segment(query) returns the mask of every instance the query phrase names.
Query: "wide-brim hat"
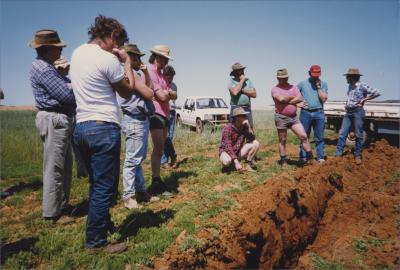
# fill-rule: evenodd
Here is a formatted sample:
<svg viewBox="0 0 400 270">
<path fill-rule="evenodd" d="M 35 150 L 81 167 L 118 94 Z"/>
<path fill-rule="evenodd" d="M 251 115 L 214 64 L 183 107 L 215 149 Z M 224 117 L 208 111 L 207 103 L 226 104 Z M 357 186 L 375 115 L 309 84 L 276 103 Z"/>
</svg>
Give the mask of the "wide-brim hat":
<svg viewBox="0 0 400 270">
<path fill-rule="evenodd" d="M 48 29 L 44 29 L 36 32 L 34 39 L 30 42 L 29 47 L 36 49 L 42 46 L 51 46 L 62 47 L 66 47 L 66 45 L 64 41 L 60 40 L 60 39 L 57 32 L 53 30 Z"/>
<path fill-rule="evenodd" d="M 355 75 L 362 76 L 364 75 L 360 74 L 359 69 L 355 68 L 349 68 L 347 72 L 348 73 L 343 74 L 344 76 L 351 75 Z"/>
<path fill-rule="evenodd" d="M 173 60 L 173 59 L 170 55 L 170 50 L 168 46 L 164 45 L 155 45 L 150 51 L 154 54 L 164 57 L 168 59 Z"/>
<path fill-rule="evenodd" d="M 240 116 L 241 115 L 246 115 L 250 113 L 248 112 L 246 112 L 242 107 L 238 107 L 238 108 L 233 109 L 232 113 L 232 117 Z"/>
<path fill-rule="evenodd" d="M 315 77 L 320 77 L 321 75 L 321 67 L 318 65 L 312 65 L 309 70 L 310 74 L 310 76 Z"/>
<path fill-rule="evenodd" d="M 60 67 L 62 68 L 66 68 L 71 65 L 70 64 L 68 60 L 63 56 L 60 57 L 60 58 L 56 60 L 53 64 L 56 69 Z"/>
<path fill-rule="evenodd" d="M 288 78 L 289 76 L 288 70 L 284 68 L 285 69 L 281 69 L 277 70 L 277 78 Z"/>
<path fill-rule="evenodd" d="M 121 48 L 123 49 L 128 53 L 130 53 L 140 56 L 140 57 L 145 55 L 145 53 L 142 53 L 139 49 L 136 44 L 128 44 L 126 45 L 125 45 Z"/>
<path fill-rule="evenodd" d="M 242 65 L 238 62 L 237 62 L 233 64 L 232 67 L 232 71 L 230 72 L 230 76 L 231 76 L 235 75 L 233 73 L 238 70 L 242 70 L 246 68 L 247 67 Z"/>
</svg>

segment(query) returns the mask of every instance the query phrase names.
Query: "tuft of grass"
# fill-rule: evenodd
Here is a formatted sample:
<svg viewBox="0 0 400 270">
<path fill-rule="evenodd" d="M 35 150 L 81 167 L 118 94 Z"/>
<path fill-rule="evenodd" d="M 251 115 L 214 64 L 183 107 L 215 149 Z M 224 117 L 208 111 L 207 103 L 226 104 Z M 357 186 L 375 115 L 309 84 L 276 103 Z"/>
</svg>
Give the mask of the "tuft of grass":
<svg viewBox="0 0 400 270">
<path fill-rule="evenodd" d="M 315 253 L 310 253 L 310 257 L 311 256 L 315 267 L 320 270 L 344 270 L 344 267 L 342 263 L 338 262 L 330 262 L 322 257 Z"/>
<path fill-rule="evenodd" d="M 203 242 L 201 240 L 197 239 L 196 238 L 192 236 L 189 236 L 185 238 L 183 242 L 179 248 L 179 249 L 181 252 L 185 251 L 189 249 L 195 249 L 200 248 L 203 244 Z"/>
</svg>

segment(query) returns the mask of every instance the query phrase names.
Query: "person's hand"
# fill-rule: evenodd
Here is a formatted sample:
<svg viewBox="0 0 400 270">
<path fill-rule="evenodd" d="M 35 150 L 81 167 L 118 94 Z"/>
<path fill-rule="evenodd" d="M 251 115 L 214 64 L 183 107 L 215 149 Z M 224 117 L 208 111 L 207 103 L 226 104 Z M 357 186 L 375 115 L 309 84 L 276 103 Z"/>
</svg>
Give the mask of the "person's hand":
<svg viewBox="0 0 400 270">
<path fill-rule="evenodd" d="M 147 66 L 143 63 L 141 63 L 140 66 L 140 70 L 144 71 L 143 72 L 147 71 Z"/>
<path fill-rule="evenodd" d="M 360 107 L 363 107 L 366 101 L 366 99 L 362 99 L 357 105 Z"/>
<path fill-rule="evenodd" d="M 238 159 L 235 159 L 234 161 L 235 169 L 240 173 L 244 172 L 243 171 L 243 168 L 240 163 Z"/>
<path fill-rule="evenodd" d="M 316 78 L 315 81 L 316 88 L 319 89 L 321 88 L 321 82 L 319 78 Z"/>
<path fill-rule="evenodd" d="M 124 49 L 113 48 L 112 53 L 118 57 L 121 62 L 126 63 L 130 61 L 130 59 L 127 53 Z"/>
<path fill-rule="evenodd" d="M 301 101 L 303 102 L 300 102 L 296 104 L 297 106 L 297 107 L 301 108 L 305 108 L 307 105 L 305 101 Z"/>
<path fill-rule="evenodd" d="M 247 79 L 246 78 L 244 74 L 241 74 L 239 78 L 241 82 L 242 80 L 243 82 Z"/>
</svg>

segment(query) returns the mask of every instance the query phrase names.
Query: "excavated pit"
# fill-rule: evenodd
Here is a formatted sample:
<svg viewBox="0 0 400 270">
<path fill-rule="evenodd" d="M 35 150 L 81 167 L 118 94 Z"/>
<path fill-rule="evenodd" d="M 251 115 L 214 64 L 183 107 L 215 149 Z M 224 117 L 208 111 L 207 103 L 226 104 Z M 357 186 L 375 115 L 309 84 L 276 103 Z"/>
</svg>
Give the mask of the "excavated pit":
<svg viewBox="0 0 400 270">
<path fill-rule="evenodd" d="M 322 221 L 327 210 L 335 212 L 335 205 L 330 205 L 331 198 L 336 197 L 335 201 L 344 202 L 341 198 L 345 197 L 347 190 L 351 191 L 350 197 L 356 190 L 365 191 L 364 177 L 368 177 L 368 181 L 377 185 L 368 187 L 375 190 L 381 181 L 388 178 L 399 165 L 399 152 L 397 148 L 390 147 L 386 142 L 379 142 L 369 150 L 364 153 L 364 165 L 356 166 L 352 157 L 338 158 L 332 158 L 322 166 L 314 165 L 299 169 L 292 172 L 282 174 L 272 179 L 248 192 L 237 195 L 238 206 L 228 213 L 228 216 L 219 217 L 214 221 L 220 224 L 220 231 L 202 230 L 197 236 L 204 244 L 200 247 L 181 252 L 177 245 L 172 245 L 165 253 L 163 257 L 155 260 L 155 268 L 167 267 L 173 269 L 254 269 L 295 268 L 305 251 L 317 238 Z M 379 168 L 382 172 L 373 174 L 367 166 L 375 160 L 379 160 Z M 399 196 L 399 183 L 395 181 L 395 192 L 387 196 Z M 349 203 L 346 207 L 354 207 Z"/>
</svg>

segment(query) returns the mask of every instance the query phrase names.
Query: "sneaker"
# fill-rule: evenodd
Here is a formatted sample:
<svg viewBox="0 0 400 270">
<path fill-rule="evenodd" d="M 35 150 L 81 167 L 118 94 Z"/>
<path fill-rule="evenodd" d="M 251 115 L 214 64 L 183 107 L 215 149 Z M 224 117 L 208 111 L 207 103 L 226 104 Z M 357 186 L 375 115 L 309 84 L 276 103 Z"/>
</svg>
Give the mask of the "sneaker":
<svg viewBox="0 0 400 270">
<path fill-rule="evenodd" d="M 130 197 L 132 198 L 127 199 L 124 203 L 124 206 L 129 209 L 136 209 L 141 208 L 141 207 L 136 200 L 137 199 Z"/>
<path fill-rule="evenodd" d="M 103 250 L 107 253 L 110 254 L 116 254 L 121 253 L 127 250 L 128 247 L 127 246 L 123 241 L 122 243 L 110 244 L 108 244 L 104 246 L 92 248 L 85 248 L 88 254 L 93 255 L 95 255 L 99 253 Z"/>
<path fill-rule="evenodd" d="M 361 157 L 357 156 L 355 159 L 355 161 L 357 165 L 361 165 L 362 164 L 362 160 Z"/>
<path fill-rule="evenodd" d="M 144 191 L 138 191 L 140 192 L 136 192 L 135 195 L 136 200 L 138 203 L 151 202 L 155 202 L 160 200 L 160 198 L 156 196 L 151 196 L 148 192 Z"/>
<path fill-rule="evenodd" d="M 76 221 L 75 218 L 72 217 L 59 215 L 60 216 L 52 217 L 44 217 L 45 221 L 46 220 L 52 221 L 53 224 L 64 225 L 66 225 L 74 223 Z"/>
<path fill-rule="evenodd" d="M 324 163 L 325 161 L 325 159 L 319 159 L 318 162 L 320 164 Z"/>
</svg>

